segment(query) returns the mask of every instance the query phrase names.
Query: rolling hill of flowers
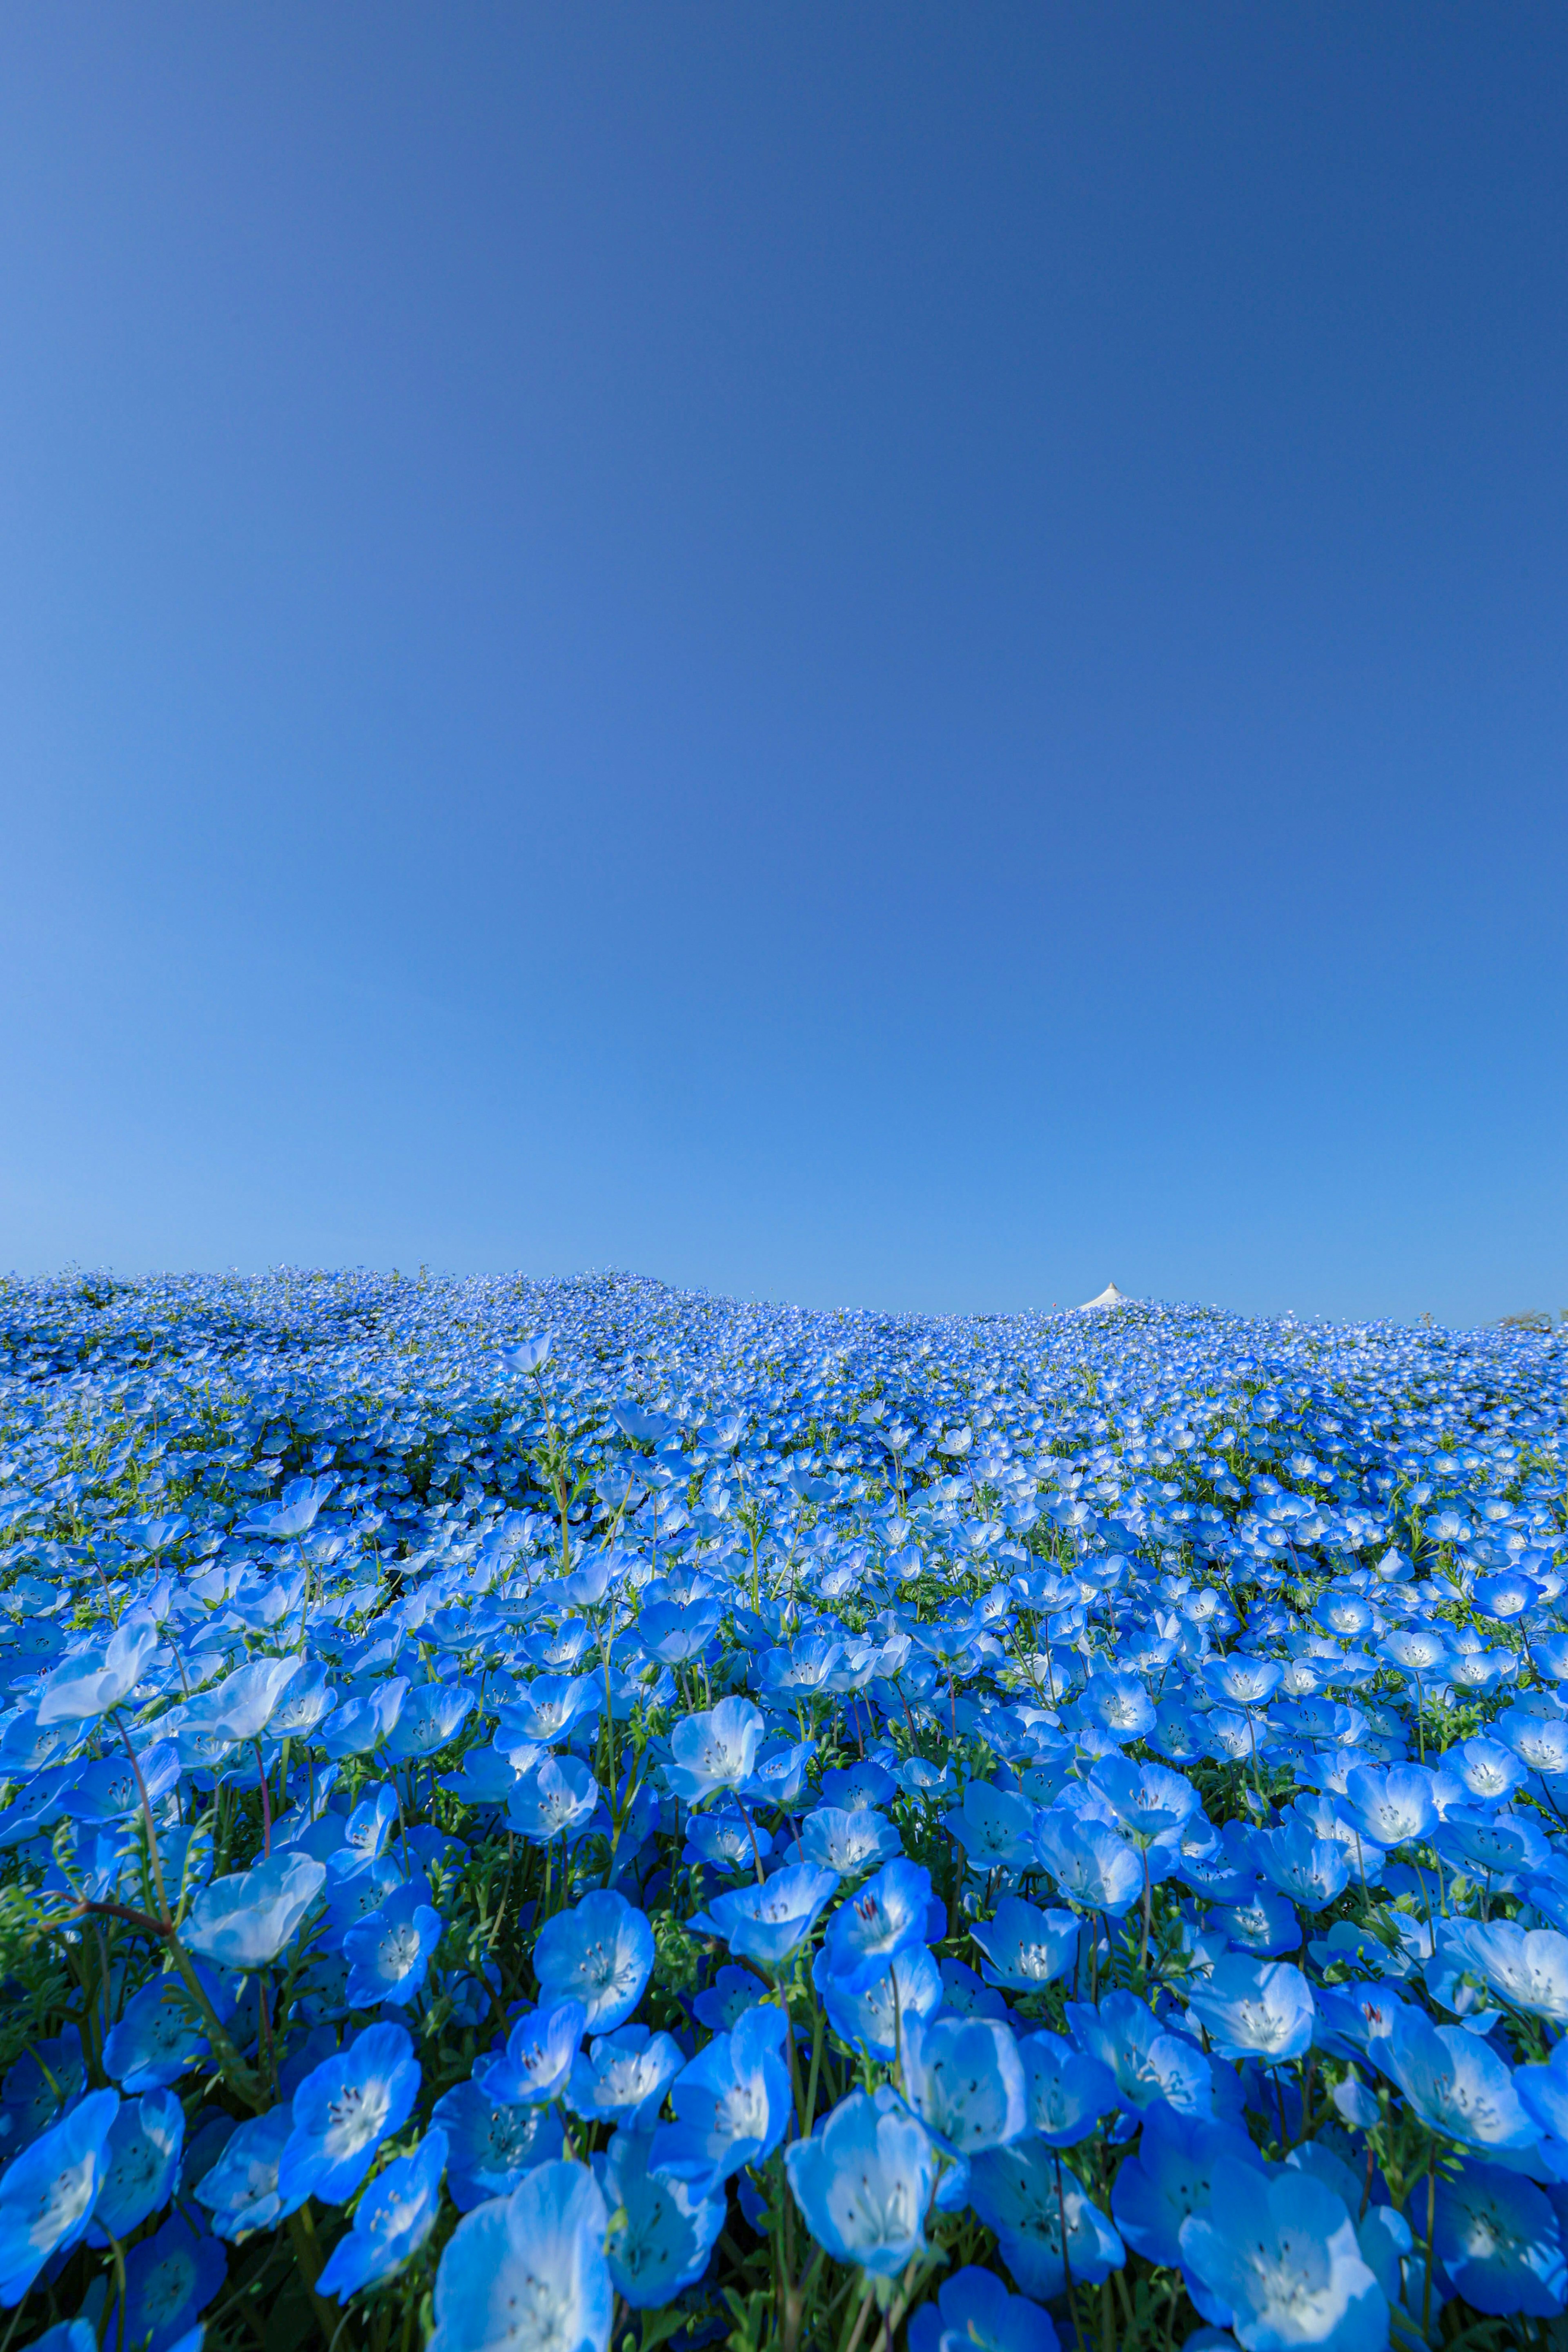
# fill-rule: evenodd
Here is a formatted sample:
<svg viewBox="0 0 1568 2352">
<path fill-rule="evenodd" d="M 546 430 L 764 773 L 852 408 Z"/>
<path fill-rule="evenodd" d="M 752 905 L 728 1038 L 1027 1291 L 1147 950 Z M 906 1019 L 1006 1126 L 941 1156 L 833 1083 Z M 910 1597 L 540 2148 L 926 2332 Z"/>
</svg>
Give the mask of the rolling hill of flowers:
<svg viewBox="0 0 1568 2352">
<path fill-rule="evenodd" d="M 1152 2352 L 1562 2343 L 1568 2290 L 1568 1349 L 1549 1333 L 1256 1323 L 1183 1307 L 936 1320 L 744 1306 L 614 1275 L 558 1283 L 282 1272 L 261 1279 L 63 1277 L 0 1290 L 0 2352 Z"/>
</svg>

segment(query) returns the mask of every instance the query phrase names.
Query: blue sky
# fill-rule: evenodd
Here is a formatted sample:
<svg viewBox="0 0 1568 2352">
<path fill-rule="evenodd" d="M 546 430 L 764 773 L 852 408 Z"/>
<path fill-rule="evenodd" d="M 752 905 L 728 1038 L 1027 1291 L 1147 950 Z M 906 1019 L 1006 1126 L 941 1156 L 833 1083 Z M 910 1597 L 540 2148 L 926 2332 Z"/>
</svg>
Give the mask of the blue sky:
<svg viewBox="0 0 1568 2352">
<path fill-rule="evenodd" d="M 0 19 L 0 1265 L 626 1266 L 717 1290 L 832 1305 L 989 1309 L 1075 1302 L 1103 1285 L 1258 1310 L 1470 1320 L 1568 1299 L 1564 961 L 1568 20 L 1552 7 L 1249 6 L 63 6 Z"/>
</svg>

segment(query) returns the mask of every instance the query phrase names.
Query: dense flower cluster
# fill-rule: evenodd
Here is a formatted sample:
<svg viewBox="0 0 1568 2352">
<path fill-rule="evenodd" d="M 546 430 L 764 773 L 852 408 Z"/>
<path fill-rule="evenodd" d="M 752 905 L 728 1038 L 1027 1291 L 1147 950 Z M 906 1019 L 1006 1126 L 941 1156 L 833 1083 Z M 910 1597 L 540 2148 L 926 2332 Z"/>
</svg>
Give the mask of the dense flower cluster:
<svg viewBox="0 0 1568 2352">
<path fill-rule="evenodd" d="M 329 2347 L 571 2352 L 726 2342 L 739 2352 L 1034 2352 L 1521 2343 L 1568 2303 L 1568 1353 L 1549 1334 L 1259 1324 L 1185 1309 L 938 1321 L 745 1307 L 611 1276 L 552 1285 L 283 1274 L 264 1280 L 59 1281 L 0 1290 L 0 2294 L 18 2352 Z"/>
</svg>

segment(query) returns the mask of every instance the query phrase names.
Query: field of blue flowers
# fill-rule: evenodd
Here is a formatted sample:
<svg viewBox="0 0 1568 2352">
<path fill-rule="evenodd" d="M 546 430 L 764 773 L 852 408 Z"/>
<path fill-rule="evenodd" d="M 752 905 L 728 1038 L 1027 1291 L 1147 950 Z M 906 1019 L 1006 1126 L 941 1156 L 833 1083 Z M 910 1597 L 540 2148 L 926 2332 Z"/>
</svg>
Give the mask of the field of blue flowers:
<svg viewBox="0 0 1568 2352">
<path fill-rule="evenodd" d="M 937 1320 L 744 1307 L 614 1275 L 557 1284 L 285 1272 L 265 1278 L 60 1279 L 0 1287 L 0 2352 L 342 2352 L 631 2351 L 1089 2352 L 1534 2344 L 1568 2335 L 1568 1348 L 1548 1333 L 1255 1323 L 1187 1308 Z"/>
</svg>

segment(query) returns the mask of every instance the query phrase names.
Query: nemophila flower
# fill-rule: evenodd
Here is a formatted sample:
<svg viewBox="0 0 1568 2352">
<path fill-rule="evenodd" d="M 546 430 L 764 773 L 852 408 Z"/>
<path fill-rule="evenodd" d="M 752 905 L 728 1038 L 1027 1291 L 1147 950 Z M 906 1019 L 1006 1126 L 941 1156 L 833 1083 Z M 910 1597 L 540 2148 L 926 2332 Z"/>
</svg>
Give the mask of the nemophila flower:
<svg viewBox="0 0 1568 2352">
<path fill-rule="evenodd" d="M 1229 1945 L 1259 1958 L 1273 1958 L 1300 1948 L 1303 1940 L 1301 1925 L 1294 1906 L 1285 1895 L 1267 1890 L 1260 1883 L 1243 1898 L 1233 1904 L 1217 1906 L 1208 1914 L 1210 1926 L 1224 1935 Z"/>
<path fill-rule="evenodd" d="M 763 1714 L 749 1699 L 730 1696 L 708 1712 L 686 1717 L 675 1725 L 670 1736 L 671 1763 L 666 1767 L 666 1778 L 672 1791 L 689 1804 L 700 1804 L 718 1794 L 738 1790 L 752 1776 L 763 1734 Z"/>
<path fill-rule="evenodd" d="M 435 2327 L 426 2352 L 607 2352 L 615 2293 L 604 2251 L 608 2215 L 601 2191 L 586 2167 L 555 2159 L 540 2165 L 509 2195 L 495 2198 L 460 2221 L 442 2254 L 434 2295 Z"/>
<path fill-rule="evenodd" d="M 180 1772 L 180 1754 L 175 1741 L 163 1738 L 142 1749 L 134 1766 L 129 1755 L 113 1753 L 81 1768 L 59 1792 L 62 1808 L 69 1818 L 86 1822 L 105 1823 L 124 1820 L 142 1810 L 143 1785 L 149 1804 L 155 1806 L 176 1786 Z"/>
<path fill-rule="evenodd" d="M 772 2002 L 749 2010 L 730 2034 L 716 2036 L 675 2077 L 668 2090 L 675 2123 L 660 2126 L 655 2135 L 654 2163 L 684 2170 L 705 2169 L 719 2179 L 764 2159 L 780 2142 L 790 2121 L 791 2107 L 789 2078 L 783 2054 L 787 2026 L 784 2011 Z"/>
<path fill-rule="evenodd" d="M 873 2277 L 895 2278 L 913 2257 L 925 2252 L 924 2223 L 937 2176 L 937 2157 L 927 2131 L 889 2089 L 850 2093 L 806 2140 L 792 2143 L 784 2157 L 789 2186 L 813 2239 L 835 2260 L 859 2267 Z"/>
<path fill-rule="evenodd" d="M 1125 2263 L 1125 2248 L 1108 2217 L 1093 2204 L 1074 2174 L 1043 2140 L 1028 2137 L 1011 2145 L 982 2150 L 970 2160 L 971 2201 L 977 2215 L 996 2233 L 1001 2257 L 1024 2294 L 1047 2300 L 1063 2292 L 1068 2263 L 1076 2285 L 1097 2285 Z"/>
<path fill-rule="evenodd" d="M 1109 1669 L 1091 1675 L 1075 1708 L 1080 1719 L 1120 1747 L 1144 1737 L 1154 1726 L 1156 1709 L 1140 1675 L 1132 1673 Z"/>
<path fill-rule="evenodd" d="M 1146 2108 L 1137 2155 L 1123 2160 L 1117 2172 L 1110 2199 L 1113 2220 L 1126 2245 L 1153 2263 L 1175 2267 L 1181 2262 L 1180 2227 L 1190 2214 L 1209 2210 L 1215 2162 L 1222 2157 L 1251 2165 L 1260 2161 L 1246 2131 L 1220 2120 L 1178 2113 L 1165 2103 L 1158 2100 Z"/>
<path fill-rule="evenodd" d="M 60 2036 L 43 2038 L 24 2053 L 6 2072 L 0 2098 L 0 2157 L 16 2156 L 77 2104 L 87 2087 L 87 2072 L 78 2028 L 69 2025 Z"/>
<path fill-rule="evenodd" d="M 1028 2111 L 1023 2064 L 1011 2029 L 996 2021 L 944 2019 L 925 2021 L 916 2018 L 908 2021 L 903 2032 L 903 2071 L 908 2100 L 941 2147 L 954 2158 L 963 2158 L 983 2147 L 1003 2145 L 1019 2137 L 1026 2126 Z"/>
<path fill-rule="evenodd" d="M 1205 2115 L 1212 2109 L 1212 2076 L 1208 2060 L 1195 2042 L 1161 2024 L 1144 2000 L 1129 1992 L 1118 1990 L 1107 1995 L 1098 2007 L 1073 2002 L 1066 2004 L 1067 2022 L 1079 2045 L 1105 2067 L 1113 2077 L 1121 2101 L 1128 2108 L 1141 2110 L 1160 2098 L 1184 2113 Z"/>
<path fill-rule="evenodd" d="M 303 2202 L 303 2192 L 290 2200 L 279 2188 L 279 2168 L 293 2125 L 289 2106 L 280 2105 L 260 2116 L 240 2125 L 227 2139 L 218 2157 L 193 2190 L 196 2200 L 210 2210 L 214 2231 L 230 2242 L 284 2219 Z"/>
<path fill-rule="evenodd" d="M 1458 2026 L 1435 2027 L 1422 2011 L 1407 2008 L 1394 2015 L 1391 2032 L 1377 2051 L 1379 2062 L 1403 2092 L 1417 2116 L 1433 2130 L 1481 2152 L 1528 2147 L 1540 2137 L 1518 2098 L 1508 2067 L 1486 2043 Z"/>
<path fill-rule="evenodd" d="M 1085 1909 L 1120 1918 L 1141 1895 L 1144 1885 L 1144 1864 L 1117 1829 L 1092 1818 L 1054 1808 L 1040 1814 L 1036 1833 L 1038 1856 L 1062 1893 Z"/>
<path fill-rule="evenodd" d="M 531 1843 L 544 1844 L 587 1826 L 600 1802 L 600 1789 L 589 1767 L 579 1759 L 548 1756 L 513 1790 L 507 1805 L 507 1823 Z"/>
<path fill-rule="evenodd" d="M 300 1671 L 301 1660 L 296 1656 L 279 1658 L 259 1658 L 239 1667 L 203 1697 L 210 1724 L 219 1736 L 234 1743 L 256 1739 L 267 1729 L 280 1701 Z"/>
<path fill-rule="evenodd" d="M 400 1801 L 395 1785 L 384 1780 L 363 1791 L 342 1822 L 342 1846 L 346 1854 L 356 1859 L 382 1854 L 394 1832 L 400 1813 Z"/>
<path fill-rule="evenodd" d="M 345 1845 L 328 1856 L 326 1865 L 325 1906 L 321 1933 L 322 1949 L 340 1948 L 348 1931 L 371 1916 L 405 1881 L 401 1857 L 393 1852 L 363 1852 Z"/>
<path fill-rule="evenodd" d="M 247 1869 L 214 1880 L 195 1896 L 182 1925 L 182 1939 L 189 1951 L 219 1968 L 231 1970 L 254 1970 L 270 1962 L 292 1942 L 304 1918 L 326 1883 L 323 1864 L 299 1853 L 281 1852 Z"/>
<path fill-rule="evenodd" d="M 1459 1925 L 1452 1941 L 1461 1964 L 1481 1977 L 1493 1992 L 1514 2008 L 1542 2016 L 1559 2027 L 1568 2024 L 1568 1936 L 1549 1928 L 1526 1930 L 1509 1921 L 1486 1923 L 1468 1921 Z"/>
<path fill-rule="evenodd" d="M 652 1969 L 655 1954 L 654 1934 L 645 1915 L 616 1890 L 600 1890 L 584 1896 L 575 1906 L 551 1918 L 540 1932 L 532 1955 L 542 2002 L 582 2001 L 587 2032 L 606 2033 L 626 2021 L 639 2002 Z"/>
<path fill-rule="evenodd" d="M 716 1897 L 693 1924 L 705 1924 L 727 1944 L 731 1952 L 771 1969 L 780 1967 L 809 1936 L 839 1884 L 837 1874 L 807 1864 L 786 1868 L 763 1884 L 740 1888 Z"/>
<path fill-rule="evenodd" d="M 396 1721 L 385 1737 L 386 1752 L 394 1762 L 405 1763 L 431 1756 L 449 1744 L 477 1704 L 476 1692 L 464 1682 L 426 1684 L 410 1690 Z"/>
<path fill-rule="evenodd" d="M 550 1674 L 538 1675 L 500 1712 L 496 1737 L 496 1746 L 510 1753 L 525 1743 L 540 1743 L 548 1748 L 566 1739 L 574 1729 L 596 1717 L 604 1702 L 603 1679 L 594 1675 L 566 1675 Z"/>
<path fill-rule="evenodd" d="M 123 2099 L 105 2141 L 100 2177 L 87 2236 L 89 2244 L 103 2245 L 109 2238 L 124 2239 L 167 2203 L 174 2189 L 184 2134 L 184 2114 L 179 2099 L 169 2089 L 153 2090 L 138 2099 Z"/>
<path fill-rule="evenodd" d="M 900 1858 L 889 1862 L 838 1907 L 829 1923 L 823 1948 L 826 1972 L 849 1993 L 863 1990 L 883 1973 L 900 1953 L 923 1945 L 931 1895 L 930 1874 L 924 1868 Z"/>
<path fill-rule="evenodd" d="M 1568 2299 L 1568 2274 L 1559 2214 L 1542 2190 L 1521 2174 L 1500 2167 L 1470 2160 L 1455 2181 L 1440 2176 L 1436 2186 L 1433 2233 L 1434 2252 L 1458 2293 L 1481 2313 L 1549 2318 L 1561 2315 Z"/>
<path fill-rule="evenodd" d="M 227 2258 L 223 2246 L 216 2238 L 194 2228 L 185 2212 L 172 2213 L 154 2235 L 133 2245 L 126 2254 L 125 2343 L 145 2347 L 145 2352 L 174 2352 L 218 2293 L 226 2278 Z M 118 2326 L 111 2315 L 110 2326 L 118 2341 Z"/>
<path fill-rule="evenodd" d="M 1483 1806 L 1506 1802 L 1525 1777 L 1525 1766 L 1518 1755 L 1500 1741 L 1477 1734 L 1446 1750 L 1442 1760 L 1446 1770 L 1458 1779 L 1471 1805 Z"/>
<path fill-rule="evenodd" d="M 652 2136 L 620 2128 L 613 2136 L 607 2152 L 595 2158 L 595 2169 L 610 2217 L 605 2245 L 605 2258 L 616 2292 L 634 2309 L 657 2308 L 668 2303 L 704 2273 L 728 2213 L 724 2193 L 651 2163 Z"/>
<path fill-rule="evenodd" d="M 500 1752 L 493 1744 L 468 1748 L 457 1771 L 441 1776 L 440 1786 L 472 1805 L 504 1805 L 516 1790 L 523 1770 L 543 1760 L 545 1750 L 535 1748 L 527 1766 L 520 1767 L 515 1755 Z"/>
<path fill-rule="evenodd" d="M 1043 2032 L 1024 2036 L 1017 2045 L 1024 2070 L 1029 2129 L 1058 2148 L 1078 2144 L 1094 2131 L 1100 2117 L 1119 2106 L 1121 2095 L 1115 2075 L 1105 2063 L 1054 2032 Z"/>
<path fill-rule="evenodd" d="M 981 1977 L 961 1961 L 947 1956 L 939 1964 L 942 1992 L 942 2006 L 952 2014 L 987 2016 L 1005 2021 L 1011 2013 L 1000 1992 L 984 1984 Z"/>
<path fill-rule="evenodd" d="M 813 1965 L 813 1980 L 832 2030 L 847 2043 L 889 2063 L 895 2060 L 895 2021 L 933 2016 L 944 2003 L 942 1975 L 931 1955 L 921 1946 L 901 1953 L 891 1966 L 861 1992 L 847 1992 L 828 1972 L 825 1953 L 818 1953 Z"/>
<path fill-rule="evenodd" d="M 519 2018 L 510 2029 L 504 2054 L 476 2065 L 475 2074 L 491 2096 L 506 2104 L 522 2105 L 547 2102 L 562 2095 L 574 2066 L 585 2026 L 586 2011 L 581 2000 L 568 2000 L 547 2004 Z"/>
<path fill-rule="evenodd" d="M 1328 1908 L 1343 1891 L 1351 1877 L 1352 1856 L 1340 1842 L 1314 1837 L 1307 1822 L 1297 1820 L 1257 1835 L 1253 1848 L 1262 1871 L 1287 1899 L 1314 1912 Z"/>
<path fill-rule="evenodd" d="M 669 2085 L 686 2063 L 679 2045 L 668 2032 L 653 2033 L 646 2024 L 626 2024 L 593 2042 L 587 2053 L 575 2052 L 571 2061 L 569 2081 L 563 2094 L 568 2108 L 585 2121 L 613 2121 L 625 2130 L 637 2133 L 651 2130 Z"/>
<path fill-rule="evenodd" d="M 353 2225 L 333 2249 L 316 2283 L 316 2293 L 347 2302 L 356 2294 L 392 2276 L 421 2248 L 434 2227 L 440 2210 L 442 2175 L 447 2162 L 447 2142 L 445 2131 L 434 2127 L 413 2153 L 394 2159 L 376 2179 L 354 2210 Z"/>
<path fill-rule="evenodd" d="M 981 1971 L 987 1984 L 1017 1991 L 1037 1991 L 1071 1968 L 1079 1948 L 1081 1923 L 1074 1914 L 1059 1910 L 1045 1911 L 1017 1896 L 1004 1896 L 989 1922 L 970 1922 L 971 1936 L 985 1956 Z"/>
<path fill-rule="evenodd" d="M 750 1872 L 773 1847 L 772 1832 L 742 1813 L 738 1806 L 727 1811 L 689 1816 L 683 1861 L 710 1864 L 729 1872 Z"/>
<path fill-rule="evenodd" d="M 826 1803 L 807 1814 L 801 1825 L 802 1852 L 806 1862 L 846 1877 L 855 1876 L 901 1852 L 899 1831 L 885 1816 L 868 1808 L 847 1811 Z"/>
<path fill-rule="evenodd" d="M 1127 1834 L 1139 1845 L 1172 1838 L 1200 1809 L 1199 1794 L 1184 1774 L 1152 1763 L 1136 1763 L 1119 1754 L 1098 1759 L 1089 1775 L 1089 1787 L 1109 1803 Z"/>
<path fill-rule="evenodd" d="M 764 1744 L 759 1750 L 751 1774 L 741 1786 L 740 1796 L 755 1803 L 786 1807 L 795 1804 L 804 1788 L 807 1764 L 816 1748 L 816 1741 L 792 1742 L 782 1740 Z"/>
<path fill-rule="evenodd" d="M 1316 2179 L 1290 2172 L 1270 2181 L 1255 2164 L 1221 2155 L 1211 2167 L 1209 2203 L 1182 2222 L 1179 2234 L 1183 2270 L 1202 2310 L 1218 2326 L 1229 2325 L 1246 2352 L 1287 2352 L 1287 2347 L 1323 2347 L 1323 2352 L 1381 2352 L 1388 2337 L 1388 2303 L 1361 2252 L 1353 2223 L 1342 2200 Z"/>
<path fill-rule="evenodd" d="M 429 1885 L 421 1878 L 398 1886 L 374 1913 L 344 1934 L 342 1949 L 350 1968 L 344 1997 L 350 2009 L 361 2009 L 388 2002 L 405 2006 L 422 1989 L 443 1932 L 442 1920 L 428 1902 Z"/>
<path fill-rule="evenodd" d="M 935 2302 L 924 2304 L 910 2316 L 906 2332 L 910 2352 L 1058 2352 L 1058 2336 L 1048 2313 L 1021 2295 L 1012 2294 L 991 2272 L 967 2265 L 942 2282 Z"/>
<path fill-rule="evenodd" d="M 1037 1808 L 1015 1791 L 995 1789 L 984 1781 L 972 1781 L 965 1791 L 963 1807 L 944 1816 L 942 1827 L 962 1847 L 972 1869 L 982 1874 L 995 1868 L 1020 1869 L 1034 1863 Z"/>
<path fill-rule="evenodd" d="M 31 2340 L 26 2352 L 98 2352 L 98 2336 L 92 2323 L 84 2317 L 57 2323 Z"/>
<path fill-rule="evenodd" d="M 471 2079 L 445 2093 L 433 2107 L 431 2122 L 447 2135 L 447 2188 L 459 2212 L 467 2212 L 487 2200 L 509 2195 L 533 2168 L 561 2156 L 564 2136 L 561 2118 L 553 2106 L 512 2105 L 494 2098 L 481 2082 Z"/>
<path fill-rule="evenodd" d="M 1434 1831 L 1432 1841 L 1443 1859 L 1477 1877 L 1543 1870 L 1552 1855 L 1542 1833 L 1531 1822 L 1518 1816 L 1491 1815 L 1452 1808 Z"/>
<path fill-rule="evenodd" d="M 320 1741 L 329 1758 L 336 1759 L 365 1754 L 382 1746 L 395 1727 L 410 1687 L 406 1677 L 393 1676 L 372 1692 L 356 1696 L 337 1707 L 320 1727 Z"/>
<path fill-rule="evenodd" d="M 118 1627 L 102 1646 L 88 1647 L 58 1664 L 46 1677 L 36 1704 L 36 1721 L 41 1728 L 58 1723 L 87 1723 L 122 1705 L 149 1669 L 161 1637 L 156 1624 L 130 1619 Z"/>
<path fill-rule="evenodd" d="M 12 2308 L 26 2294 L 47 2262 L 69 2251 L 85 2233 L 108 2163 L 108 2140 L 121 2103 L 117 2092 L 89 2092 L 59 2121 L 43 2132 L 0 2174 L 0 2305 Z"/>
<path fill-rule="evenodd" d="M 1189 2012 L 1205 2029 L 1212 2044 L 1224 2057 L 1255 2058 L 1270 2064 L 1303 2055 L 1311 2043 L 1315 2011 L 1311 1990 L 1300 1970 L 1288 1962 L 1253 1959 L 1231 1952 L 1215 1962 L 1206 1982 L 1193 1986 L 1188 1994 Z"/>
<path fill-rule="evenodd" d="M 1204 1682 L 1215 1700 L 1226 1706 L 1253 1711 L 1267 1705 L 1279 1685 L 1283 1669 L 1277 1662 L 1236 1652 L 1208 1661 L 1204 1669 Z"/>
<path fill-rule="evenodd" d="M 1360 1764 L 1346 1773 L 1344 1810 L 1346 1819 L 1369 1846 L 1380 1849 L 1400 1847 L 1427 1837 L 1437 1819 L 1434 1774 L 1418 1765 L 1394 1765 L 1387 1769 Z"/>
<path fill-rule="evenodd" d="M 769 1987 L 751 1970 L 733 1967 L 721 1967 L 717 1972 L 713 1986 L 697 1995 L 691 2005 L 696 2021 L 712 2032 L 727 2032 L 734 2026 L 747 2009 L 769 1997 Z"/>
<path fill-rule="evenodd" d="M 279 2188 L 285 2200 L 299 2201 L 312 2196 L 332 2204 L 345 2203 L 364 2180 L 379 2147 L 406 2121 L 418 2092 L 421 2072 L 408 2034 L 401 2025 L 386 2021 L 364 2029 L 342 2050 L 315 2067 L 293 2091 L 291 2130 L 279 2165 Z"/>
</svg>

